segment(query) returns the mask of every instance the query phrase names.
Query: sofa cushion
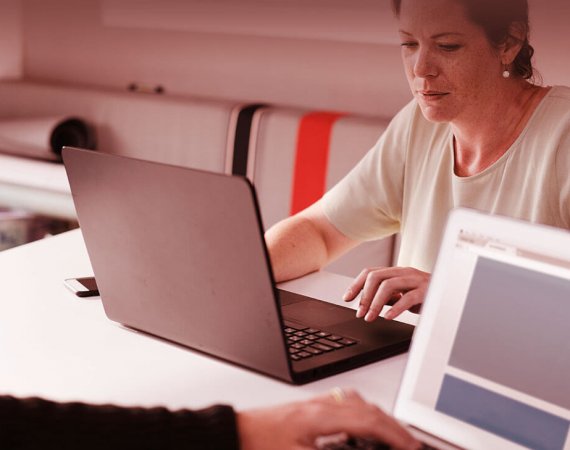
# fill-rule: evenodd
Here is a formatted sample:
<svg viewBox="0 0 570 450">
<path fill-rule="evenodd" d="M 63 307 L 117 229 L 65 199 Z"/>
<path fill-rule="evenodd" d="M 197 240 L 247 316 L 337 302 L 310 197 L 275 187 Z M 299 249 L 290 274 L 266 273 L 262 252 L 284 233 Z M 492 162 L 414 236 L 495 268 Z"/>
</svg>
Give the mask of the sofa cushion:
<svg viewBox="0 0 570 450">
<path fill-rule="evenodd" d="M 321 184 L 320 195 L 337 183 L 364 155 L 375 143 L 388 124 L 387 119 L 365 118 L 326 112 L 311 112 L 293 109 L 265 108 L 257 111 L 253 124 L 249 155 L 248 176 L 253 182 L 257 190 L 263 223 L 266 228 L 298 211 L 301 204 L 295 202 L 305 186 L 311 186 L 313 202 L 319 198 L 313 180 L 306 177 L 316 176 Z M 350 276 L 356 276 L 364 267 L 391 265 L 393 256 L 393 238 L 386 239 L 362 244 L 348 254 L 328 266 L 327 270 Z M 298 164 L 300 157 L 306 162 L 313 161 L 316 165 L 308 168 Z M 312 156 L 304 153 L 313 151 L 318 154 Z M 303 139 L 309 139 L 309 145 L 304 144 Z M 305 201 L 311 196 L 307 195 L 301 199 Z"/>
</svg>

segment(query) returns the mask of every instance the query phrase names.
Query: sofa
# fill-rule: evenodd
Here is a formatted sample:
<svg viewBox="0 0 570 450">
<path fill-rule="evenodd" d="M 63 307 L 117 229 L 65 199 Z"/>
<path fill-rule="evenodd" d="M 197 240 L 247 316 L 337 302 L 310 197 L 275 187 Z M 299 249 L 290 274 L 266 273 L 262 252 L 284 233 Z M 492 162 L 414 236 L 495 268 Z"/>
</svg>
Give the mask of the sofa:
<svg viewBox="0 0 570 450">
<path fill-rule="evenodd" d="M 97 150 L 158 162 L 247 177 L 255 185 L 263 224 L 266 228 L 309 205 L 342 178 L 374 144 L 388 124 L 388 119 L 353 115 L 332 111 L 313 111 L 273 105 L 239 103 L 160 94 L 110 90 L 22 81 L 0 82 L 0 120 L 45 117 L 80 117 L 96 128 Z M 63 164 L 0 154 L 0 204 L 20 208 L 67 219 L 75 219 L 75 212 Z M 364 243 L 326 268 L 330 271 L 354 277 L 365 267 L 393 264 L 395 239 L 391 237 L 382 240 Z"/>
</svg>

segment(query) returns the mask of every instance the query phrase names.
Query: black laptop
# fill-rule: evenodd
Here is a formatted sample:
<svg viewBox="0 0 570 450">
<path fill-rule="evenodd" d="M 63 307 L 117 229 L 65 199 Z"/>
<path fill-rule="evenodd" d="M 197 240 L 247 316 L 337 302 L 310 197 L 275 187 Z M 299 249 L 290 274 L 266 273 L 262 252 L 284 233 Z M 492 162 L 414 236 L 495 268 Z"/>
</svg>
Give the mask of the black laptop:
<svg viewBox="0 0 570 450">
<path fill-rule="evenodd" d="M 278 289 L 274 283 L 254 188 L 246 178 L 174 166 L 74 148 L 64 148 L 63 157 L 80 225 L 100 292 L 106 315 L 113 321 L 288 382 L 304 383 L 404 352 L 408 349 L 414 327 L 400 322 L 380 319 L 370 324 L 356 319 L 354 310 Z"/>
</svg>

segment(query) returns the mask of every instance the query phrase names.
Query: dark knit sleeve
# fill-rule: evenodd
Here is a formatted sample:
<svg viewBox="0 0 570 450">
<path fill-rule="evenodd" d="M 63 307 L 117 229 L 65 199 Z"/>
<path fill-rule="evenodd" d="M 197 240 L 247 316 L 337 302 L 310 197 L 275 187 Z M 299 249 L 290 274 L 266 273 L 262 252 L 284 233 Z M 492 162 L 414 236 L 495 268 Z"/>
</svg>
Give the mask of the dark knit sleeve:
<svg viewBox="0 0 570 450">
<path fill-rule="evenodd" d="M 237 450 L 239 446 L 235 414 L 231 406 L 219 405 L 196 411 L 187 410 L 171 411 L 165 408 L 127 408 L 110 405 L 90 405 L 82 403 L 57 403 L 36 398 L 20 399 L 0 395 L 0 449 L 80 449 L 85 450 L 98 449 L 113 450 L 148 449 Z"/>
</svg>

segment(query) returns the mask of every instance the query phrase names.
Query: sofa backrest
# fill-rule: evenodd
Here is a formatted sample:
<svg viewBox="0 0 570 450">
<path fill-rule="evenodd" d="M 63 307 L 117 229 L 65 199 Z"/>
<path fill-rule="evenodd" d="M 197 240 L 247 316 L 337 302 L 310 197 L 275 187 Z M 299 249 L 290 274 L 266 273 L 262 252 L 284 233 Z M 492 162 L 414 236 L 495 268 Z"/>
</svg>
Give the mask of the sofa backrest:
<svg viewBox="0 0 570 450">
<path fill-rule="evenodd" d="M 374 144 L 389 123 L 384 119 L 360 117 L 334 112 L 311 111 L 262 105 L 239 104 L 190 98 L 175 98 L 162 95 L 107 91 L 24 82 L 0 82 L 0 118 L 71 116 L 84 118 L 95 127 L 99 149 L 112 153 L 171 164 L 213 171 L 246 175 L 256 186 L 263 223 L 266 228 L 311 204 L 343 177 Z M 393 238 L 364 244 L 328 267 L 332 271 L 351 276 L 358 274 L 363 267 L 390 265 L 393 257 Z"/>
<path fill-rule="evenodd" d="M 22 82 L 0 83 L 0 118 L 67 116 L 78 116 L 92 123 L 96 128 L 98 148 L 108 152 L 171 164 L 215 171 L 224 171 L 230 119 L 233 109 L 240 106 L 234 103 L 170 97 L 159 95 L 109 91 Z"/>
<path fill-rule="evenodd" d="M 375 143 L 388 125 L 388 120 L 352 116 L 339 113 L 309 111 L 269 107 L 259 109 L 254 117 L 250 142 L 249 161 L 247 174 L 257 188 L 263 223 L 266 228 L 311 204 L 347 174 Z M 393 237 L 363 244 L 330 265 L 327 270 L 355 277 L 364 267 L 391 265 L 393 256 Z"/>
</svg>

